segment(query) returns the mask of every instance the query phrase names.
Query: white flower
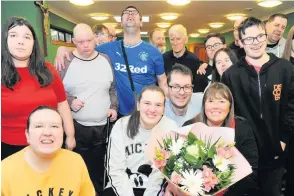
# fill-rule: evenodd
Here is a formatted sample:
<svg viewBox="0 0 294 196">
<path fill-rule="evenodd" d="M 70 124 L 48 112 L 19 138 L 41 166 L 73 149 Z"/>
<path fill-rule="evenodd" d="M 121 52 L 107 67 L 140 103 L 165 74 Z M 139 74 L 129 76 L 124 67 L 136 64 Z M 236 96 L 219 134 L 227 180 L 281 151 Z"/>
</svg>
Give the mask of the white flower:
<svg viewBox="0 0 294 196">
<path fill-rule="evenodd" d="M 191 145 L 186 148 L 187 153 L 190 155 L 195 156 L 193 157 L 198 157 L 199 155 L 199 145 L 195 144 L 193 145 Z"/>
<path fill-rule="evenodd" d="M 213 159 L 213 162 L 214 164 L 217 168 L 218 169 L 223 172 L 227 170 L 228 168 L 229 163 L 230 165 L 230 161 L 228 159 L 222 158 L 216 155 L 215 155 Z"/>
<path fill-rule="evenodd" d="M 184 140 L 180 138 L 178 138 L 178 140 L 173 142 L 170 148 L 170 149 L 174 155 L 178 155 L 180 153 L 183 146 Z"/>
<path fill-rule="evenodd" d="M 203 189 L 203 185 L 204 181 L 202 175 L 202 171 L 200 170 L 193 171 L 193 169 L 186 171 L 181 173 L 183 177 L 182 180 L 180 184 L 183 185 L 183 190 L 188 191 L 191 195 L 192 196 L 197 196 L 202 195 L 204 194 Z"/>
</svg>

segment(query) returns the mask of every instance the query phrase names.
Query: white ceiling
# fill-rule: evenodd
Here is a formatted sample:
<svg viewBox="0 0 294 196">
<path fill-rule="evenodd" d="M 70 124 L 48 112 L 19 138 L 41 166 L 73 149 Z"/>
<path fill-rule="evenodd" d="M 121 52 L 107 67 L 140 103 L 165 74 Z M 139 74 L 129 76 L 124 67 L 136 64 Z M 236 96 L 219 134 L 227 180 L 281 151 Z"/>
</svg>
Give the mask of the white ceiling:
<svg viewBox="0 0 294 196">
<path fill-rule="evenodd" d="M 67 1 L 48 1 L 50 11 L 72 22 L 77 23 L 83 22 L 88 24 L 91 26 L 101 22 L 91 19 L 89 15 L 92 13 L 107 13 L 111 15 L 120 15 L 123 9 L 130 5 L 136 6 L 142 15 L 150 16 L 150 22 L 143 24 L 142 31 L 148 31 L 148 32 L 157 27 L 155 23 L 166 22 L 159 17 L 159 13 L 168 12 L 180 13 L 180 17 L 171 23 L 174 24 L 183 24 L 187 29 L 189 33 L 195 33 L 198 28 L 209 28 L 208 23 L 215 22 L 222 22 L 226 24 L 221 28 L 210 32 L 226 32 L 232 29 L 234 23 L 225 18 L 225 15 L 236 12 L 243 13 L 260 18 L 260 19 L 265 20 L 273 13 L 289 13 L 294 12 L 294 1 L 283 1 L 283 4 L 274 8 L 264 8 L 257 5 L 256 1 L 222 1 L 218 0 L 212 1 L 204 0 L 206 1 L 193 1 L 189 4 L 181 7 L 169 5 L 165 0 L 149 1 L 145 0 L 135 1 L 126 1 L 122 0 L 118 1 L 108 0 L 109 1 L 101 0 L 95 0 L 95 3 L 86 7 L 75 6 Z M 115 22 L 115 20 L 111 17 L 104 22 Z M 246 8 L 253 8 L 249 13 Z M 117 28 L 121 28 L 119 24 Z"/>
</svg>

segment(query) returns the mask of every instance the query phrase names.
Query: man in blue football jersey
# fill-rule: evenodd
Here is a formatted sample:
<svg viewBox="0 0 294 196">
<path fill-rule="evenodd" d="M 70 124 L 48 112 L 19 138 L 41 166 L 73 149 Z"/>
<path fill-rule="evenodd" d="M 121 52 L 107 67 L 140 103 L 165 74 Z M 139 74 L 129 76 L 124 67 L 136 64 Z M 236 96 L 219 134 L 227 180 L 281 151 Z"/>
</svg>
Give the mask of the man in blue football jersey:
<svg viewBox="0 0 294 196">
<path fill-rule="evenodd" d="M 135 107 L 135 98 L 134 94 L 137 94 L 146 86 L 158 83 L 158 84 L 166 93 L 167 91 L 166 74 L 165 76 L 163 57 L 155 47 L 146 42 L 142 41 L 140 33 L 140 30 L 143 24 L 141 15 L 137 8 L 133 6 L 129 6 L 124 9 L 121 15 L 122 20 L 121 24 L 124 31 L 124 36 L 123 40 L 116 41 L 100 45 L 95 48 L 98 51 L 108 55 L 114 69 L 116 80 L 117 91 L 119 103 L 119 115 L 128 115 Z M 68 56 L 70 48 L 60 47 L 58 50 L 55 65 L 58 70 L 64 67 L 64 58 Z M 124 46 L 134 86 L 135 93 L 132 91 L 130 79 L 128 75 L 127 66 L 122 51 L 122 41 Z"/>
</svg>

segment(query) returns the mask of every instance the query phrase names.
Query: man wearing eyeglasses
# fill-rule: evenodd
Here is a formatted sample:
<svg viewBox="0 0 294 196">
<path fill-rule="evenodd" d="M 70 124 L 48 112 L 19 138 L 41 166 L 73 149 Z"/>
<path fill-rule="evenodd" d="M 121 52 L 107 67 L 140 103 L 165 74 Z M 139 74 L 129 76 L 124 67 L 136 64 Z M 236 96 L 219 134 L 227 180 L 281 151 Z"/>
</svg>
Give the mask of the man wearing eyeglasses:
<svg viewBox="0 0 294 196">
<path fill-rule="evenodd" d="M 158 83 L 158 84 L 167 94 L 166 74 L 165 76 L 163 58 L 159 51 L 148 43 L 141 40 L 140 30 L 143 25 L 141 15 L 136 7 L 132 6 L 128 6 L 123 11 L 121 15 L 122 22 L 121 22 L 124 32 L 124 36 L 123 40 L 116 41 L 103 44 L 96 46 L 95 50 L 106 54 L 109 58 L 114 69 L 119 105 L 119 116 L 128 115 L 135 107 L 135 97 L 144 87 Z M 68 56 L 68 49 L 59 47 L 58 54 L 56 58 L 55 65 L 58 71 L 59 70 L 64 67 L 64 58 Z M 123 47 L 125 49 L 126 59 L 124 57 Z M 127 60 L 129 65 L 127 67 Z"/>
<path fill-rule="evenodd" d="M 202 100 L 203 96 L 203 93 L 193 93 L 193 84 L 192 86 L 193 75 L 190 69 L 183 65 L 176 63 L 168 74 L 167 80 L 168 84 L 168 98 L 165 105 L 165 113 L 164 115 L 170 118 L 175 121 L 180 128 L 187 120 L 195 117 L 199 113 L 201 109 Z"/>
<path fill-rule="evenodd" d="M 98 45 L 109 42 L 110 40 L 109 29 L 105 26 L 101 24 L 97 24 L 92 27 L 92 29 L 95 35 L 95 41 L 96 45 Z"/>
<path fill-rule="evenodd" d="M 208 63 L 203 63 L 199 69 L 197 71 L 198 74 L 202 74 L 205 75 L 205 76 L 210 83 L 211 79 L 213 60 L 215 54 L 218 50 L 222 48 L 226 48 L 225 38 L 220 34 L 218 33 L 212 33 L 208 35 L 207 36 L 204 41 L 205 49 L 206 49 L 206 53 L 208 57 Z"/>
<path fill-rule="evenodd" d="M 267 37 L 264 24 L 261 20 L 251 17 L 244 20 L 240 25 L 238 29 L 240 41 L 240 46 L 244 48 L 246 56 L 240 59 L 235 66 L 231 66 L 222 76 L 222 82 L 228 86 L 232 92 L 234 98 L 236 115 L 244 117 L 251 122 L 254 128 L 255 137 L 257 141 L 259 154 L 258 175 L 258 180 L 261 196 L 276 196 L 281 195 L 281 189 L 283 170 L 283 166 L 285 155 L 284 151 L 290 137 L 293 133 L 294 123 L 294 69 L 290 62 L 284 59 L 279 59 L 272 53 L 267 54 L 265 50 L 267 43 Z"/>
<path fill-rule="evenodd" d="M 108 24 L 103 25 L 106 26 L 109 32 L 109 41 L 111 42 L 116 40 L 117 39 L 116 34 L 115 28 L 112 26 L 114 25 Z"/>
</svg>

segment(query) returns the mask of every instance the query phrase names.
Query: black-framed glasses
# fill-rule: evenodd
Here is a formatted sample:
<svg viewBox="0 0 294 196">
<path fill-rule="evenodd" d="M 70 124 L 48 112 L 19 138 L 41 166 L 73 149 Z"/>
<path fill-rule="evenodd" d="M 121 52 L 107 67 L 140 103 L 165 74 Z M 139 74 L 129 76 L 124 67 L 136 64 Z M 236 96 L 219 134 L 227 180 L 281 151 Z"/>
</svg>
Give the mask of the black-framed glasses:
<svg viewBox="0 0 294 196">
<path fill-rule="evenodd" d="M 125 10 L 124 9 L 123 14 L 130 15 L 130 14 L 137 15 L 139 12 L 136 10 Z"/>
<path fill-rule="evenodd" d="M 176 92 L 180 92 L 181 90 L 182 88 L 184 92 L 188 93 L 192 92 L 193 88 L 193 85 L 185 86 L 183 87 L 179 86 L 175 86 L 169 85 L 168 85 L 170 89 L 171 87 L 171 91 Z"/>
<path fill-rule="evenodd" d="M 217 49 L 218 49 L 224 44 L 220 43 L 216 43 L 212 45 L 209 45 L 205 46 L 206 50 L 212 50 L 212 48 Z"/>
<path fill-rule="evenodd" d="M 241 40 L 242 43 L 246 45 L 250 45 L 253 44 L 255 39 L 260 43 L 261 42 L 263 42 L 267 40 L 267 34 L 259 34 L 258 36 L 254 37 L 249 37 L 242 39 Z"/>
</svg>

